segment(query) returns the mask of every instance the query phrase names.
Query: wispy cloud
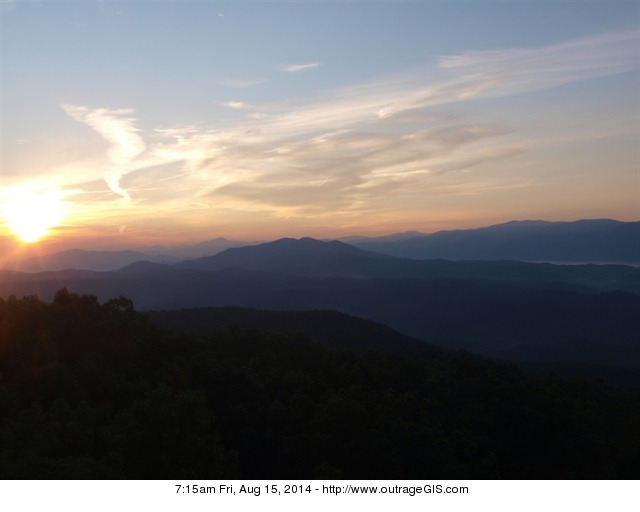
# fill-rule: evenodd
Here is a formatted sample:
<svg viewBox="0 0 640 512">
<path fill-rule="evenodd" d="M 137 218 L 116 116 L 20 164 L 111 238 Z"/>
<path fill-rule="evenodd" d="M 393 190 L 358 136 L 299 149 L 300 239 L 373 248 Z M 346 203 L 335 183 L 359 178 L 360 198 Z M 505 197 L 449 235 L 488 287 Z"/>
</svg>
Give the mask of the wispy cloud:
<svg viewBox="0 0 640 512">
<path fill-rule="evenodd" d="M 632 70 L 638 68 L 638 47 L 640 43 L 640 33 L 636 30 L 609 33 L 538 48 L 520 48 L 503 50 L 477 51 L 442 57 L 439 62 L 439 66 L 458 76 L 460 81 L 459 97 L 463 99 L 468 98 L 516 94 L 548 88 L 580 80 L 600 77 Z"/>
<path fill-rule="evenodd" d="M 280 69 L 285 72 L 294 73 L 318 67 L 322 64 L 319 62 L 309 62 L 311 63 L 297 64 L 293 64 L 282 66 Z"/>
<path fill-rule="evenodd" d="M 146 145 L 138 130 L 135 126 L 136 119 L 129 116 L 134 112 L 130 109 L 124 109 L 112 110 L 104 108 L 92 109 L 86 106 L 67 104 L 61 104 L 62 109 L 72 118 L 87 125 L 96 131 L 111 145 L 107 153 L 108 159 L 111 165 L 111 171 L 103 178 L 112 191 L 130 201 L 129 194 L 120 185 L 120 179 L 126 174 L 132 161 L 146 150 Z"/>
<path fill-rule="evenodd" d="M 236 101 L 227 101 L 222 104 L 222 105 L 232 109 L 247 109 L 252 108 L 251 106 L 244 102 Z"/>
<path fill-rule="evenodd" d="M 214 204 L 218 207 L 267 212 L 284 218 L 290 215 L 346 216 L 385 211 L 391 198 L 420 202 L 446 194 L 463 195 L 481 191 L 530 186 L 531 176 L 518 180 L 516 176 L 482 179 L 478 174 L 497 167 L 527 151 L 532 141 L 520 138 L 516 130 L 488 116 L 484 122 L 465 116 L 459 106 L 472 100 L 510 96 L 635 69 L 638 65 L 638 31 L 607 34 L 546 47 L 465 53 L 439 58 L 437 80 L 418 73 L 357 85 L 312 98 L 302 98 L 279 104 L 250 105 L 235 100 L 224 103 L 228 108 L 254 110 L 253 115 L 236 124 L 220 128 L 204 128 L 200 125 L 155 129 L 144 142 L 130 110 L 91 109 L 72 105 L 62 106 L 70 116 L 90 126 L 111 144 L 108 155 L 114 170 L 106 179 L 112 190 L 127 198 L 120 182 L 136 188 L 143 201 L 177 205 Z M 155 179 L 171 182 L 170 190 L 152 186 Z M 316 67 L 319 63 L 290 66 L 290 72 Z"/>
</svg>

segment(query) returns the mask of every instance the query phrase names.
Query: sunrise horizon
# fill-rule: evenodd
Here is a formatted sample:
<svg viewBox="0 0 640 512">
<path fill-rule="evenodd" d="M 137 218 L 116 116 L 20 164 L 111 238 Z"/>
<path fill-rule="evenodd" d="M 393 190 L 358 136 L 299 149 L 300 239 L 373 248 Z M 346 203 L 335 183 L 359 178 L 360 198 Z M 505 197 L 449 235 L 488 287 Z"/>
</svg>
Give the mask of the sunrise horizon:
<svg viewBox="0 0 640 512">
<path fill-rule="evenodd" d="M 378 240 L 394 240 L 427 238 L 432 235 L 480 232 L 511 225 L 517 229 L 529 224 L 553 226 L 574 226 L 578 224 L 640 224 L 640 220 L 626 220 L 601 217 L 601 218 L 559 220 L 535 219 L 511 219 L 500 222 L 432 230 L 416 229 L 402 229 L 386 231 L 346 231 L 342 233 L 334 231 L 305 232 L 295 233 L 285 232 L 272 234 L 248 232 L 247 236 L 224 236 L 218 233 L 203 234 L 201 238 L 183 238 L 169 239 L 161 235 L 155 236 L 139 236 L 125 237 L 122 233 L 109 237 L 68 237 L 60 236 L 55 233 L 47 233 L 32 241 L 25 241 L 16 235 L 0 236 L 0 268 L 20 270 L 23 263 L 35 260 L 46 266 L 46 257 L 77 251 L 84 253 L 118 254 L 127 252 L 159 256 L 171 254 L 180 249 L 196 249 L 202 247 L 201 251 L 174 260 L 187 260 L 197 257 L 212 255 L 229 248 L 273 243 L 284 239 L 329 241 L 338 240 L 350 244 L 354 242 L 365 243 Z M 636 266 L 640 265 L 640 260 L 635 259 L 620 261 L 603 261 L 599 263 L 619 263 Z M 582 262 L 598 263 L 599 262 L 586 260 Z M 459 257 L 467 259 L 463 252 Z M 423 258 L 429 258 L 428 252 Z M 597 229 L 593 234 L 597 236 Z"/>
<path fill-rule="evenodd" d="M 0 228 L 2 246 L 33 244 L 104 248 L 195 243 L 217 237 L 235 240 L 265 240 L 287 237 L 333 238 L 476 228 L 514 220 L 639 219 L 639 102 L 637 91 L 640 56 L 637 6 L 626 3 L 495 4 L 393 3 L 258 3 L 254 4 L 178 3 L 2 3 L 3 109 Z"/>
</svg>

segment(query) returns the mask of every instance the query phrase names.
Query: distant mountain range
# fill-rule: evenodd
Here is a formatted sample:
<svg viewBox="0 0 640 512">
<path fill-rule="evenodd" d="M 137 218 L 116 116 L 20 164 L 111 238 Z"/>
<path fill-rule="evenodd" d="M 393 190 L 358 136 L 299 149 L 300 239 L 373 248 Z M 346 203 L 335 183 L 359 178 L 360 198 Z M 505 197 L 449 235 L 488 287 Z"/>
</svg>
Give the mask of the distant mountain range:
<svg viewBox="0 0 640 512">
<path fill-rule="evenodd" d="M 637 272 L 625 265 L 567 265 L 537 264 L 515 261 L 473 261 L 415 260 L 390 256 L 358 248 L 338 241 L 324 242 L 310 238 L 295 239 L 285 238 L 273 242 L 229 249 L 215 255 L 182 262 L 172 266 L 171 271 L 186 270 L 213 272 L 235 269 L 246 271 L 293 276 L 360 279 L 371 278 L 402 279 L 480 279 L 528 281 L 559 283 L 582 287 L 594 287 L 600 290 L 640 291 L 640 282 L 636 280 Z M 158 265 L 139 262 L 118 271 L 129 274 L 160 270 Z"/>
<path fill-rule="evenodd" d="M 72 249 L 47 255 L 17 260 L 5 264 L 4 268 L 25 272 L 32 272 L 53 271 L 71 269 L 77 269 L 99 271 L 115 270 L 136 261 L 144 260 L 161 263 L 176 263 L 178 259 L 167 256 L 159 256 L 138 251 L 93 251 L 77 249 Z"/>
<path fill-rule="evenodd" d="M 619 263 L 640 264 L 640 222 L 623 222 L 604 219 L 569 222 L 515 221 L 483 228 L 440 232 L 395 240 L 383 239 L 353 241 L 354 246 L 394 256 L 417 259 L 484 260 L 507 260 L 560 262 L 571 263 Z"/>
<path fill-rule="evenodd" d="M 250 245 L 255 242 L 243 242 L 233 241 L 222 238 L 218 238 L 197 244 L 172 247 L 154 246 L 143 247 L 136 251 L 130 250 L 101 251 L 93 250 L 74 249 L 51 253 L 37 254 L 33 251 L 29 254 L 3 262 L 2 268 L 9 270 L 25 272 L 36 272 L 75 269 L 99 271 L 106 271 L 115 270 L 138 261 L 146 261 L 158 263 L 176 263 L 186 259 L 198 258 L 203 256 L 212 255 L 229 248 Z"/>
<path fill-rule="evenodd" d="M 345 244 L 381 254 L 411 259 L 484 260 L 509 260 L 569 263 L 619 263 L 640 265 L 640 222 L 623 222 L 611 220 L 583 220 L 574 222 L 516 221 L 484 228 L 439 232 L 429 235 L 413 231 L 378 237 L 351 237 L 340 240 Z M 34 254 L 1 263 L 4 269 L 25 272 L 36 272 L 75 269 L 102 271 L 116 270 L 137 261 L 171 264 L 187 260 L 206 259 L 229 249 L 256 245 L 260 242 L 243 242 L 217 238 L 197 244 L 173 247 L 152 246 L 126 251 L 95 251 L 75 249 L 49 254 Z M 298 252 L 297 259 L 315 258 L 318 268 L 328 268 L 332 252 L 340 241 L 326 248 L 318 245 L 304 252 Z M 278 253 L 262 255 L 270 260 L 273 271 L 279 266 L 287 272 L 300 265 L 310 266 L 309 262 L 289 261 L 285 264 Z M 242 252 L 228 253 L 214 264 L 224 265 L 241 256 Z M 213 261 L 183 263 L 184 268 L 214 265 Z M 363 271 L 356 266 L 363 262 L 354 259 L 351 272 L 355 276 Z M 373 256 L 370 256 L 369 266 L 375 265 Z M 344 259 L 346 255 L 341 253 L 340 258 Z"/>
<path fill-rule="evenodd" d="M 34 273 L 0 271 L 0 297 L 36 295 L 48 301 L 59 288 L 66 287 L 77 293 L 96 294 L 101 301 L 121 295 L 132 299 L 140 310 L 175 310 L 187 308 L 233 306 L 271 310 L 332 310 L 382 323 L 406 335 L 446 347 L 461 348 L 487 356 L 530 364 L 600 365 L 640 369 L 640 268 L 622 265 L 563 265 L 509 261 L 460 261 L 403 259 L 360 249 L 339 241 L 327 242 L 307 238 L 299 240 L 290 239 L 226 250 L 216 255 L 172 264 L 137 262 L 115 271 L 98 272 L 79 270 Z"/>
<path fill-rule="evenodd" d="M 189 316 L 196 325 L 217 326 L 232 317 L 231 310 L 188 315 L 165 311 L 192 308 L 226 307 L 259 308 L 273 313 L 241 313 L 242 318 L 257 326 L 315 325 L 349 323 L 325 313 L 319 317 L 302 311 L 331 310 L 381 323 L 403 334 L 388 335 L 399 347 L 417 343 L 415 339 L 526 365 L 534 369 L 557 368 L 589 375 L 628 377 L 640 369 L 640 267 L 640 223 L 604 220 L 588 220 L 569 223 L 553 223 L 538 221 L 514 222 L 473 230 L 441 232 L 428 235 L 405 233 L 372 239 L 356 238 L 350 241 L 321 241 L 310 238 L 279 240 L 248 245 L 221 239 L 162 253 L 159 247 L 135 251 L 68 251 L 22 261 L 8 270 L 0 271 L 0 297 L 35 295 L 49 301 L 62 286 L 78 293 L 96 294 L 101 301 L 121 295 L 132 299 L 141 310 L 165 310 L 159 317 L 183 319 Z M 564 261 L 575 264 L 532 263 L 525 260 Z M 277 318 L 274 311 L 298 311 Z M 375 345 L 378 333 L 361 346 Z M 610 260 L 633 264 L 604 264 Z M 357 334 L 348 342 L 358 346 Z M 190 254 L 189 260 L 177 255 Z"/>
</svg>

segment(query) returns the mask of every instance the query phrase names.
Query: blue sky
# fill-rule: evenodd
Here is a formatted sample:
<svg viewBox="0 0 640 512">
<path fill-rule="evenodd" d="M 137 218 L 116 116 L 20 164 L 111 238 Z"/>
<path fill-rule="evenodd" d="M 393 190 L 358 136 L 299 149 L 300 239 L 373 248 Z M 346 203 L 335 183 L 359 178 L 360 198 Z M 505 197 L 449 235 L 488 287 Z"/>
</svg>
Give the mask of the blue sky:
<svg viewBox="0 0 640 512">
<path fill-rule="evenodd" d="M 239 239 L 262 239 L 280 236 L 334 236 L 471 227 L 514 219 L 537 218 L 560 220 L 594 217 L 638 220 L 639 10 L 637 2 L 63 2 L 4 1 L 2 5 L 2 192 L 0 198 L 5 204 L 28 191 L 58 197 L 65 211 L 49 234 L 59 240 L 118 243 L 124 246 L 164 239 L 183 242 L 223 236 Z M 11 236 L 11 213 L 0 208 L 2 235 Z"/>
</svg>

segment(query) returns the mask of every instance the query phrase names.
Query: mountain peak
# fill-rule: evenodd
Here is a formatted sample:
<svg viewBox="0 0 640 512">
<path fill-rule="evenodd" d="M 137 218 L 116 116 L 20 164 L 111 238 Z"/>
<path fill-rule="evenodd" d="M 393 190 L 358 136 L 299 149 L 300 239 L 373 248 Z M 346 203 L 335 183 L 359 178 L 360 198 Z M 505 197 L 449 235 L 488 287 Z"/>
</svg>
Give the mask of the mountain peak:
<svg viewBox="0 0 640 512">
<path fill-rule="evenodd" d="M 328 276 L 352 276 L 361 274 L 364 262 L 388 259 L 386 256 L 360 249 L 336 240 L 327 242 L 308 237 L 298 239 L 292 238 L 282 238 L 274 241 L 251 246 L 231 248 L 213 256 L 182 262 L 178 266 L 182 268 L 190 268 L 211 271 L 237 267 L 254 270 L 291 273 L 301 275 Z"/>
</svg>

